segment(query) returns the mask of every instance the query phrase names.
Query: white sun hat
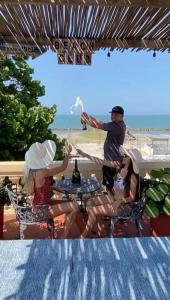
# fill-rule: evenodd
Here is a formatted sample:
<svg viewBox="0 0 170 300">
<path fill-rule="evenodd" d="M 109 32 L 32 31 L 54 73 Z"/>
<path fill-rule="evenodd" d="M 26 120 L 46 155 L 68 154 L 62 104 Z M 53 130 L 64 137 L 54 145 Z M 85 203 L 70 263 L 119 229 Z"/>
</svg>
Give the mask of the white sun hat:
<svg viewBox="0 0 170 300">
<path fill-rule="evenodd" d="M 47 140 L 42 143 L 37 142 L 31 145 L 28 151 L 26 152 L 25 157 L 25 165 L 26 169 L 40 169 L 48 167 L 49 165 L 53 163 L 53 160 L 55 156 L 56 150 L 56 145 L 54 141 L 50 140 Z"/>
<path fill-rule="evenodd" d="M 139 174 L 139 163 L 144 160 L 143 159 L 141 152 L 136 148 L 130 149 L 128 150 L 126 149 L 122 146 L 120 146 L 120 152 L 122 155 L 126 155 L 131 158 L 133 166 L 133 169 L 136 174 Z"/>
</svg>

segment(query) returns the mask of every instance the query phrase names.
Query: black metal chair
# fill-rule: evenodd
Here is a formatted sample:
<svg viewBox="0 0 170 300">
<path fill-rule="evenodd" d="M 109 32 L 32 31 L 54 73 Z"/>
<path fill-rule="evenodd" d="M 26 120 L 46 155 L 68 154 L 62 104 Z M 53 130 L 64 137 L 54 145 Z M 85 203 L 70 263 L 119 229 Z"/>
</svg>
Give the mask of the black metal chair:
<svg viewBox="0 0 170 300">
<path fill-rule="evenodd" d="M 146 205 L 147 198 L 145 194 L 146 189 L 150 186 L 152 186 L 152 181 L 147 179 L 140 178 L 139 185 L 140 183 L 139 190 L 139 194 L 138 201 L 133 203 L 132 204 L 132 209 L 127 215 L 115 216 L 108 216 L 104 219 L 108 221 L 108 222 L 110 234 L 110 237 L 112 237 L 112 231 L 113 233 L 115 223 L 119 222 L 120 221 L 130 221 L 130 220 L 134 221 L 137 229 L 138 235 L 141 236 L 141 231 L 143 228 L 141 220 L 142 220 L 142 216 L 144 211 L 145 203 Z"/>
</svg>

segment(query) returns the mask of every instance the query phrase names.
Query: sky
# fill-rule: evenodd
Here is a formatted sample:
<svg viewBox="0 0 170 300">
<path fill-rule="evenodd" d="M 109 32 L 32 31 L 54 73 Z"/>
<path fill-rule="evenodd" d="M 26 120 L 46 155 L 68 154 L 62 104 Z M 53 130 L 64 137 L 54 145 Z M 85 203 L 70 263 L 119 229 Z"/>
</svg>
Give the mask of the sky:
<svg viewBox="0 0 170 300">
<path fill-rule="evenodd" d="M 91 114 L 107 114 L 113 106 L 118 105 L 123 106 L 126 115 L 165 114 L 170 114 L 170 53 L 157 52 L 156 59 L 153 58 L 153 52 L 137 52 L 128 50 L 122 53 L 117 51 L 111 52 L 111 58 L 107 59 L 107 51 L 97 51 L 92 57 L 92 66 L 64 65 L 58 65 L 56 53 L 50 51 L 33 60 L 29 59 L 28 64 L 34 68 L 34 73 L 33 78 L 41 81 L 41 84 L 45 85 L 46 95 L 38 99 L 43 105 L 48 106 L 57 105 L 57 114 L 69 114 L 71 105 L 73 105 L 77 96 L 83 100 L 85 111 Z"/>
</svg>

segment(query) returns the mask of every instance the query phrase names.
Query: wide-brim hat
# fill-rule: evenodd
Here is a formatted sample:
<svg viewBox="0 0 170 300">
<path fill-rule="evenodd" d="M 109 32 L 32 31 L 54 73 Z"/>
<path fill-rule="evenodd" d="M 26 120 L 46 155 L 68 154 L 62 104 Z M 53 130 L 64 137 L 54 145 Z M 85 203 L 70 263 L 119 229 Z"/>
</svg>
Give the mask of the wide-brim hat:
<svg viewBox="0 0 170 300">
<path fill-rule="evenodd" d="M 31 145 L 29 149 L 26 153 L 25 155 L 25 159 L 26 167 L 30 169 L 40 169 L 45 168 L 51 164 L 52 164 L 55 156 L 56 150 L 56 145 L 54 141 L 50 140 L 47 140 L 42 143 L 37 142 Z"/>
<path fill-rule="evenodd" d="M 144 160 L 143 159 L 141 152 L 136 148 L 130 149 L 128 150 L 126 149 L 122 146 L 120 146 L 120 152 L 122 155 L 126 155 L 131 158 L 133 166 L 133 169 L 136 174 L 139 174 L 139 163 Z"/>
</svg>

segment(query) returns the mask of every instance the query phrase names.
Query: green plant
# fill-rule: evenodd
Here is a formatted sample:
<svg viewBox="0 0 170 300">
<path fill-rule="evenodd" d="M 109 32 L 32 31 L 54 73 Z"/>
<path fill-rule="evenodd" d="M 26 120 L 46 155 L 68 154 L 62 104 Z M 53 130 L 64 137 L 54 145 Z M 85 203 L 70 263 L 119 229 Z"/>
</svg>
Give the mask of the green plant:
<svg viewBox="0 0 170 300">
<path fill-rule="evenodd" d="M 45 89 L 38 80 L 33 80 L 32 76 L 35 71 L 30 67 L 25 59 L 21 57 L 13 57 L 12 59 L 6 58 L 0 58 L 0 137 L 0 160 L 24 160 L 25 153 L 34 142 L 42 142 L 47 139 L 53 140 L 57 146 L 57 153 L 55 159 L 62 159 L 63 153 L 64 140 L 62 140 L 55 135 L 49 127 L 53 122 L 57 110 L 56 105 L 49 107 L 42 106 L 39 101 L 39 98 L 45 94 Z"/>
<path fill-rule="evenodd" d="M 0 178 L 0 206 L 9 205 L 10 205 L 10 200 L 7 193 L 4 188 L 6 185 L 11 186 L 12 186 L 12 182 L 7 175 L 5 178 Z"/>
<path fill-rule="evenodd" d="M 152 183 L 150 187 L 148 187 L 145 193 L 146 193 L 147 201 L 144 212 L 145 214 L 146 215 L 150 217 L 155 218 L 161 214 L 165 213 L 166 215 L 170 216 L 170 168 L 164 168 L 157 170 L 152 170 L 150 174 L 152 179 Z"/>
</svg>

